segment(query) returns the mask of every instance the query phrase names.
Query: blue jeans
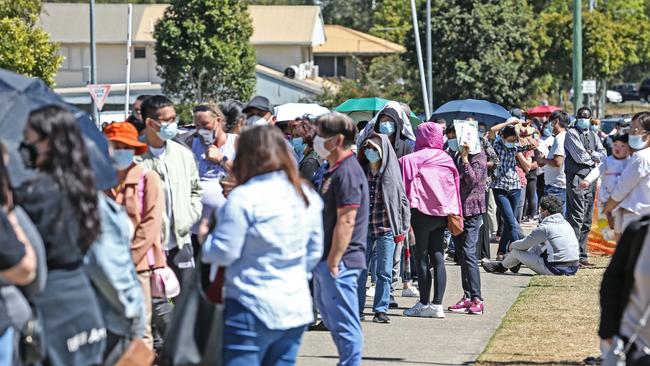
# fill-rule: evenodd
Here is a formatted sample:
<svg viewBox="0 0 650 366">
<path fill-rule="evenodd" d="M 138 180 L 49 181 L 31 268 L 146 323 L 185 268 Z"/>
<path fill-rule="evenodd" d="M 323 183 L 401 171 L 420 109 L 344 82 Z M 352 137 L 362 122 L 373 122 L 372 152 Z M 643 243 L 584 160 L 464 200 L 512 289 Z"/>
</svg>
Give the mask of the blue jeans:
<svg viewBox="0 0 650 366">
<path fill-rule="evenodd" d="M 464 218 L 464 231 L 453 240 L 456 240 L 461 270 L 461 276 L 462 286 L 464 293 L 464 297 L 471 299 L 478 298 L 482 300 L 481 293 L 480 270 L 479 272 L 477 257 L 477 251 L 476 247 L 479 240 L 479 236 L 483 223 L 483 214 Z"/>
<path fill-rule="evenodd" d="M 330 272 L 325 261 L 320 261 L 313 273 L 316 302 L 325 326 L 329 329 L 339 355 L 339 366 L 356 366 L 361 364 L 363 345 L 363 335 L 360 322 L 358 298 L 357 294 L 360 269 L 347 268 L 342 261 L 339 266 L 339 273 L 335 278 Z"/>
<path fill-rule="evenodd" d="M 373 255 L 368 254 L 374 251 L 374 255 L 376 266 L 376 286 L 373 304 L 373 312 L 378 313 L 383 313 L 387 312 L 389 305 L 391 284 L 392 280 L 393 257 L 395 249 L 394 237 L 392 233 L 388 233 L 378 237 L 368 237 L 368 243 L 366 251 L 367 262 L 370 263 Z M 368 271 L 362 269 L 358 283 L 359 314 L 362 314 L 366 300 L 366 295 L 365 286 L 367 281 Z"/>
<path fill-rule="evenodd" d="M 13 328 L 9 327 L 0 337 L 0 366 L 9 366 L 13 365 L 13 360 L 14 332 Z"/>
<path fill-rule="evenodd" d="M 516 212 L 521 196 L 521 189 L 510 190 L 494 189 L 494 192 L 496 203 L 500 210 L 503 217 L 504 226 L 500 241 L 499 243 L 498 254 L 503 254 L 507 253 L 507 248 L 510 243 L 519 239 L 519 225 L 516 218 Z"/>
<path fill-rule="evenodd" d="M 547 196 L 554 196 L 558 198 L 562 203 L 563 209 L 563 214 L 566 218 L 566 189 L 560 188 L 553 186 L 549 185 L 545 185 L 544 194 Z"/>
<path fill-rule="evenodd" d="M 224 316 L 224 340 L 223 349 L 225 366 L 274 365 L 283 365 L 287 366 L 295 364 L 305 326 L 284 330 L 272 330 L 268 328 L 251 312 L 237 301 L 226 298 Z"/>
</svg>

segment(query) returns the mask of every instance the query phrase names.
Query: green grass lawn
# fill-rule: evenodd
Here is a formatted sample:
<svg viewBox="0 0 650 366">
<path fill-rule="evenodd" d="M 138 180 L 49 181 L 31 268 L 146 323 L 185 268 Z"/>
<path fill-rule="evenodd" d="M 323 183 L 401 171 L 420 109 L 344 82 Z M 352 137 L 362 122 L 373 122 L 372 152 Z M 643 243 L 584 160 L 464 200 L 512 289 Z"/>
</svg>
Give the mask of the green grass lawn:
<svg viewBox="0 0 650 366">
<path fill-rule="evenodd" d="M 593 268 L 580 270 L 576 276 L 569 277 L 535 276 L 510 309 L 477 362 L 478 365 L 580 365 L 587 356 L 599 356 L 597 329 L 599 318 L 599 290 L 603 273 L 609 261 L 609 257 L 593 257 L 589 259 L 597 265 Z"/>
</svg>

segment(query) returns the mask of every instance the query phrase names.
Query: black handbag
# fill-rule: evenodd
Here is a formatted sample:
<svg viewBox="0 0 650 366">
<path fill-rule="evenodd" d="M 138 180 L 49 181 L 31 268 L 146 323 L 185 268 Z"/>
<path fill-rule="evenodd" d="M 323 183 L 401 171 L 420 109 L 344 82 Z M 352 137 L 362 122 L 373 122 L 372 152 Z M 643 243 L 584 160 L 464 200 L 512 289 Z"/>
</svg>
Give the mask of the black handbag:
<svg viewBox="0 0 650 366">
<path fill-rule="evenodd" d="M 215 280 L 209 281 L 210 266 L 200 262 L 193 274 L 192 281 L 188 281 L 185 287 L 181 291 L 180 297 L 176 303 L 171 322 L 166 334 L 162 352 L 162 361 L 165 366 L 218 366 L 223 364 L 222 350 L 223 342 L 223 328 L 224 304 L 209 300 L 214 297 L 206 294 L 220 293 L 223 282 L 223 272 L 220 272 Z"/>
</svg>

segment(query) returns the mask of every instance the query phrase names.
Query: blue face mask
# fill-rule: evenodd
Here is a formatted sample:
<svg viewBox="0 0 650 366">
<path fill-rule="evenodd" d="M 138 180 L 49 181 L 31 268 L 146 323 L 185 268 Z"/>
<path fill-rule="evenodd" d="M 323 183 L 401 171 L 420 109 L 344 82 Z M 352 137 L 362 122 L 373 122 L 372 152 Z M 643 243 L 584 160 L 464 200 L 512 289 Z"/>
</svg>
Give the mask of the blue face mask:
<svg viewBox="0 0 650 366">
<path fill-rule="evenodd" d="M 509 149 L 511 149 L 515 148 L 516 144 L 515 142 L 508 142 L 504 141 L 504 146 Z"/>
<path fill-rule="evenodd" d="M 597 125 L 590 125 L 589 127 L 591 131 L 596 132 L 600 131 L 599 130 L 599 126 Z"/>
<path fill-rule="evenodd" d="M 643 150 L 646 146 L 646 141 L 643 140 L 643 136 L 641 135 L 629 135 L 629 145 L 632 149 L 637 150 Z"/>
<path fill-rule="evenodd" d="M 124 170 L 128 168 L 133 162 L 134 154 L 134 150 L 128 149 L 114 149 L 111 156 L 113 167 L 117 170 Z"/>
<path fill-rule="evenodd" d="M 294 150 L 299 156 L 302 156 L 306 148 L 306 145 L 302 137 L 294 137 L 296 138 L 292 138 L 291 142 Z"/>
<path fill-rule="evenodd" d="M 395 123 L 393 122 L 387 121 L 385 122 L 380 122 L 379 127 L 379 132 L 382 134 L 391 135 L 395 133 Z"/>
<path fill-rule="evenodd" d="M 171 123 L 161 124 L 160 127 L 160 131 L 156 133 L 160 139 L 164 141 L 166 141 L 175 138 L 178 133 L 178 125 L 175 121 Z"/>
<path fill-rule="evenodd" d="M 452 139 L 448 139 L 447 142 L 449 148 L 453 151 L 457 151 L 459 150 L 459 146 L 458 142 L 456 138 Z"/>
<path fill-rule="evenodd" d="M 365 156 L 369 162 L 374 163 L 379 162 L 381 159 L 379 152 L 373 149 L 368 148 L 364 150 L 364 152 Z"/>
<path fill-rule="evenodd" d="M 552 129 L 550 127 L 546 127 L 545 129 L 544 127 L 543 133 L 543 137 L 550 137 L 552 134 Z"/>
<path fill-rule="evenodd" d="M 577 119 L 576 123 L 576 127 L 577 127 L 583 131 L 588 129 L 590 125 L 590 119 L 586 119 L 582 118 L 581 119 Z"/>
</svg>

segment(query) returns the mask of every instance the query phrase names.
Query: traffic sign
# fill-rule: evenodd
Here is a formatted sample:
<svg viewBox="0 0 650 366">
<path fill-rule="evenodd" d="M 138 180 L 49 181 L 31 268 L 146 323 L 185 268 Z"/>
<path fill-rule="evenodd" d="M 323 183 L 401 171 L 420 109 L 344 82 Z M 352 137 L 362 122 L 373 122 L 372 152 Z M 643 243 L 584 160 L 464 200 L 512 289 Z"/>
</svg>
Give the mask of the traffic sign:
<svg viewBox="0 0 650 366">
<path fill-rule="evenodd" d="M 91 96 L 98 110 L 101 111 L 105 103 L 111 88 L 111 84 L 88 84 L 87 86 L 89 90 Z"/>
<path fill-rule="evenodd" d="M 596 80 L 584 80 L 582 84 L 582 93 L 585 94 L 589 94 L 593 95 L 597 93 L 597 91 Z"/>
</svg>

